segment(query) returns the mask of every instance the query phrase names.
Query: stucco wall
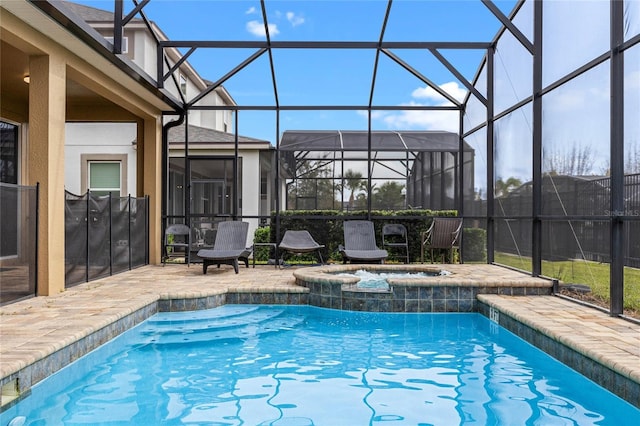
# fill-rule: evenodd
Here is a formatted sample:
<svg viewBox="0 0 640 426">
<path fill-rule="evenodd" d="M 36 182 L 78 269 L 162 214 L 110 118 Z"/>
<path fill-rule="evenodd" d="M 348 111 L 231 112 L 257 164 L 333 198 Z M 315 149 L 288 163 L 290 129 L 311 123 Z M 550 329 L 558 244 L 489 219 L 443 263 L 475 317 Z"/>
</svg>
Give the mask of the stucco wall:
<svg viewBox="0 0 640 426">
<path fill-rule="evenodd" d="M 65 189 L 79 195 L 86 191 L 86 182 L 82 182 L 82 168 L 84 164 L 81 160 L 83 154 L 121 154 L 127 156 L 126 187 L 122 188 L 122 195 L 136 195 L 136 147 L 133 143 L 136 139 L 136 123 L 66 123 L 65 156 Z"/>
</svg>

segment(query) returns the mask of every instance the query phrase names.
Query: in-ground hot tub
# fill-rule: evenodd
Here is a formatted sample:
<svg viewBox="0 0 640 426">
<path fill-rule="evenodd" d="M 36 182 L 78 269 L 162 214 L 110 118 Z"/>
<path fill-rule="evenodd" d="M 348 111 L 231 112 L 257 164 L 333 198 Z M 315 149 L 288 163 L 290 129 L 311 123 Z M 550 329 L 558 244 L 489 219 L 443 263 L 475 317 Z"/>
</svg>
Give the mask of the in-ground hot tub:
<svg viewBox="0 0 640 426">
<path fill-rule="evenodd" d="M 449 275 L 451 272 L 444 270 L 423 270 L 417 271 L 382 269 L 359 268 L 357 271 L 344 271 L 336 272 L 337 275 L 343 277 L 358 278 L 355 285 L 357 289 L 386 290 L 390 290 L 391 284 L 394 280 L 411 279 L 417 278 L 418 279 L 438 276 Z"/>
<path fill-rule="evenodd" d="M 316 306 L 336 309 L 379 312 L 476 312 L 478 309 L 476 295 L 481 294 L 526 295 L 547 295 L 552 294 L 553 283 L 549 280 L 534 277 L 508 269 L 484 264 L 441 265 L 403 264 L 381 264 L 374 265 L 345 264 L 303 268 L 294 271 L 296 283 L 309 289 L 309 304 Z M 365 270 L 369 272 L 400 273 L 424 273 L 428 276 L 391 277 L 386 279 L 388 286 L 377 287 L 358 287 L 360 278 L 356 276 L 345 276 L 344 273 L 354 273 L 359 270 Z"/>
</svg>

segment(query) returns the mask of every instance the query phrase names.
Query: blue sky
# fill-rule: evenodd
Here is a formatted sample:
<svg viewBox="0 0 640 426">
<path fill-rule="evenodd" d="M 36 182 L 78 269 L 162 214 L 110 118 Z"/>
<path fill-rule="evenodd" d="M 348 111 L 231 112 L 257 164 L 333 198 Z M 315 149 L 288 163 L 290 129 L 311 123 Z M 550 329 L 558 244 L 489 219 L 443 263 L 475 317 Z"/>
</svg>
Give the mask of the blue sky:
<svg viewBox="0 0 640 426">
<path fill-rule="evenodd" d="M 272 51 L 280 105 L 368 105 L 371 87 L 375 52 L 362 50 L 303 50 L 282 49 Z M 378 41 L 387 5 L 385 0 L 306 0 L 288 1 L 266 0 L 266 10 L 271 39 L 275 41 Z M 145 12 L 171 40 L 225 40 L 244 41 L 265 40 L 261 3 L 256 0 L 179 0 L 153 0 L 145 8 Z M 498 21 L 479 0 L 394 0 L 384 36 L 384 41 L 491 41 L 499 27 Z M 374 105 L 445 105 L 447 101 L 421 81 L 385 55 L 381 55 L 377 75 L 373 100 Z M 275 105 L 269 59 L 266 53 L 223 84 L 239 105 Z M 367 128 L 367 114 L 362 111 L 282 111 L 280 117 L 280 131 L 323 129 L 355 130 Z M 456 113 L 407 111 L 375 111 L 372 124 L 374 129 L 419 130 L 457 130 L 458 117 Z M 204 79 L 216 81 L 256 51 L 252 49 L 199 49 L 188 59 Z M 393 50 L 395 55 L 459 100 L 467 91 L 446 68 L 427 51 Z M 240 134 L 272 141 L 276 139 L 275 112 L 257 111 L 240 111 L 238 118 Z M 468 50 L 463 51 L 441 50 L 442 54 L 470 80 L 474 77 L 484 52 Z M 111 11 L 113 2 L 84 0 L 78 2 Z M 500 1 L 495 4 L 507 15 L 514 6 L 516 1 Z M 125 2 L 125 11 L 129 11 L 134 3 Z"/>
</svg>

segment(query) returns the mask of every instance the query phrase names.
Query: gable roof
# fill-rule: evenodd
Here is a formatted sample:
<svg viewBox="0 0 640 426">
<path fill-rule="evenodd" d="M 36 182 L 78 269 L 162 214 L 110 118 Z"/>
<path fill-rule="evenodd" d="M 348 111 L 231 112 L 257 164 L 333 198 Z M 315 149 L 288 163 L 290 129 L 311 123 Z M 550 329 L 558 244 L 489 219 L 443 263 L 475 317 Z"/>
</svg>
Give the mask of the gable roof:
<svg viewBox="0 0 640 426">
<path fill-rule="evenodd" d="M 369 131 L 337 130 L 294 131 L 284 131 L 280 144 L 280 151 L 348 151 L 367 152 L 369 143 Z M 444 131 L 370 131 L 372 150 L 377 151 L 395 151 L 400 152 L 404 151 L 419 152 L 458 152 L 460 148 L 460 139 L 458 134 Z M 470 146 L 464 142 L 464 150 L 470 150 Z"/>
<path fill-rule="evenodd" d="M 101 22 L 114 22 L 114 15 L 112 12 L 84 5 L 71 2 L 67 0 L 63 1 L 64 6 L 88 23 Z M 142 22 L 141 18 L 133 18 L 132 22 L 133 21 L 138 21 Z"/>
<path fill-rule="evenodd" d="M 235 143 L 235 134 L 228 133 L 208 128 L 193 125 L 189 125 L 188 128 L 189 143 L 203 144 L 220 143 L 232 144 Z M 168 140 L 169 144 L 184 144 L 185 136 L 185 125 L 183 124 L 169 129 L 168 136 Z M 238 142 L 242 144 L 249 144 L 247 143 L 271 145 L 269 141 L 238 135 Z"/>
</svg>

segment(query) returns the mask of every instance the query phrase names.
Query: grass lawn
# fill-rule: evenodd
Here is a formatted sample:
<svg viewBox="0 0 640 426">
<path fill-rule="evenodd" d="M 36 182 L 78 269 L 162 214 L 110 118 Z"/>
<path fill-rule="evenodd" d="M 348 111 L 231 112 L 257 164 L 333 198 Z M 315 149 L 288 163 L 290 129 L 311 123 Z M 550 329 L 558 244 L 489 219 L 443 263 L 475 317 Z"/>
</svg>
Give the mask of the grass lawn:
<svg viewBox="0 0 640 426">
<path fill-rule="evenodd" d="M 610 299 L 609 294 L 609 277 L 610 271 L 609 264 L 579 260 L 556 261 L 542 261 L 542 275 L 559 279 L 561 283 L 585 284 L 591 288 L 592 296 L 602 301 L 608 305 Z M 624 274 L 624 308 L 634 312 L 636 317 L 640 311 L 640 269 L 625 267 Z M 524 270 L 531 270 L 531 259 L 503 253 L 496 253 L 494 262 Z"/>
</svg>

